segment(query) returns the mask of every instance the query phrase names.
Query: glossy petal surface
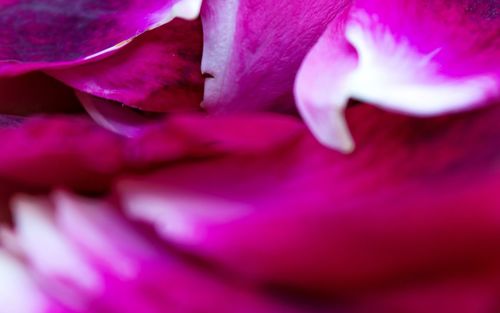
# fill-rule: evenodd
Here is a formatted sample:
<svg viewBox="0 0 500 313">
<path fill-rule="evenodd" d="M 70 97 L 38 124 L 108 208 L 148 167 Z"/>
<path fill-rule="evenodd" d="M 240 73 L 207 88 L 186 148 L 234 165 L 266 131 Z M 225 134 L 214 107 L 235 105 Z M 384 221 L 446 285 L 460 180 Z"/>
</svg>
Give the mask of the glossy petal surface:
<svg viewBox="0 0 500 313">
<path fill-rule="evenodd" d="M 0 75 L 14 74 L 35 69 L 66 65 L 85 60 L 112 52 L 125 44 L 132 38 L 148 30 L 156 27 L 169 21 L 176 16 L 188 18 L 196 18 L 201 2 L 198 0 L 177 0 L 159 1 L 155 0 L 141 1 L 130 0 L 122 1 L 102 1 L 84 0 L 70 1 L 48 0 L 44 1 L 30 0 L 2 0 L 0 4 L 1 13 L 0 18 Z"/>
<path fill-rule="evenodd" d="M 462 0 L 458 1 L 422 1 L 400 0 L 388 1 L 360 0 L 355 2 L 345 27 L 332 23 L 321 39 L 308 55 L 299 74 L 296 84 L 296 97 L 300 110 L 313 131 L 322 142 L 332 147 L 347 151 L 351 150 L 353 145 L 343 121 L 343 111 L 350 97 L 372 103 L 387 109 L 411 114 L 427 116 L 462 110 L 489 103 L 500 97 L 500 66 L 498 62 L 491 62 L 500 56 L 500 21 L 497 1 Z"/>
<path fill-rule="evenodd" d="M 51 70 L 50 74 L 76 89 L 94 96 L 114 101 L 146 111 L 165 112 L 199 111 L 203 92 L 203 81 L 200 68 L 202 45 L 202 33 L 200 20 L 189 21 L 176 19 L 168 24 L 146 33 L 141 36 L 109 58 L 61 70 Z"/>
</svg>

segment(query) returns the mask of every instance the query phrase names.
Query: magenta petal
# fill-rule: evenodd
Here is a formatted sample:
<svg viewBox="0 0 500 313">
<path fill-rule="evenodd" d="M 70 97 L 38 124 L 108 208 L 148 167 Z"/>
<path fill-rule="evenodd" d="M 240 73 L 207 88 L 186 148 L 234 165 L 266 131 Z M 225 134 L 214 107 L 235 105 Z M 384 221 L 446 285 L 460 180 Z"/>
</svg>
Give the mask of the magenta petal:
<svg viewBox="0 0 500 313">
<path fill-rule="evenodd" d="M 29 0 L 0 1 L 1 18 L 0 16 L 0 74 L 14 74 L 35 69 L 66 65 L 75 62 L 82 62 L 89 59 L 115 50 L 127 43 L 130 39 L 148 30 L 168 22 L 175 17 L 196 18 L 202 1 L 198 0 L 97 1 L 93 0 L 63 1 L 47 0 L 41 1 Z"/>
<path fill-rule="evenodd" d="M 56 186 L 66 186 L 83 191 L 101 191 L 108 186 L 111 178 L 122 170 L 124 166 L 124 146 L 122 138 L 111 134 L 87 119 L 65 116 L 67 117 L 36 118 L 28 119 L 16 128 L 0 129 L 0 174 L 3 185 L 15 182 L 34 188 L 46 189 Z"/>
<path fill-rule="evenodd" d="M 350 97 L 392 110 L 411 114 L 428 116 L 467 109 L 491 102 L 500 97 L 500 63 L 491 61 L 500 58 L 500 19 L 497 13 L 498 5 L 495 1 L 434 1 L 396 0 L 392 1 L 358 0 L 354 5 L 345 29 L 333 23 L 305 60 L 296 82 L 296 97 L 300 110 L 313 131 L 322 142 L 332 147 L 348 151 L 353 146 L 343 121 L 343 111 Z M 355 60 L 355 65 L 346 69 L 346 63 L 350 64 Z"/>
<path fill-rule="evenodd" d="M 348 1 L 287 1 L 215 0 L 207 0 L 202 11 L 202 18 L 205 36 L 202 69 L 210 78 L 206 80 L 204 104 L 207 109 L 220 112 L 245 111 L 265 108 L 288 109 L 293 107 L 293 97 L 291 92 L 295 75 L 304 56 L 321 34 L 328 23 L 333 19 L 339 19 L 345 11 Z"/>
<path fill-rule="evenodd" d="M 453 117 L 424 120 L 386 113 L 368 106 L 359 106 L 348 110 L 348 120 L 352 122 L 354 138 L 359 142 L 359 149 L 348 157 L 323 147 L 312 138 L 303 127 L 299 133 L 293 126 L 267 127 L 267 131 L 241 136 L 242 140 L 265 141 L 269 134 L 281 133 L 284 139 L 258 154 L 233 146 L 233 150 L 211 158 L 177 164 L 153 175 L 128 178 L 118 183 L 118 192 L 131 217 L 154 224 L 167 241 L 223 265 L 251 281 L 276 287 L 282 286 L 330 294 L 345 293 L 355 290 L 383 286 L 430 276 L 445 269 L 452 275 L 500 261 L 500 222 L 498 190 L 500 182 L 498 141 L 500 137 L 498 122 L 500 111 L 498 107 Z M 226 131 L 234 137 L 239 128 L 228 127 Z M 220 127 L 223 120 L 212 122 Z M 240 125 L 245 125 L 245 119 L 241 118 Z M 215 146 L 225 141 L 214 141 Z M 196 132 L 203 133 L 203 127 Z"/>
<path fill-rule="evenodd" d="M 203 81 L 200 68 L 202 45 L 202 32 L 200 20 L 188 21 L 177 19 L 164 26 L 144 34 L 109 58 L 60 70 L 51 70 L 50 74 L 74 88 L 98 97 L 115 101 L 144 110 L 161 112 L 184 111 L 194 111 L 199 110 L 199 105 L 202 99 L 203 89 Z"/>
</svg>

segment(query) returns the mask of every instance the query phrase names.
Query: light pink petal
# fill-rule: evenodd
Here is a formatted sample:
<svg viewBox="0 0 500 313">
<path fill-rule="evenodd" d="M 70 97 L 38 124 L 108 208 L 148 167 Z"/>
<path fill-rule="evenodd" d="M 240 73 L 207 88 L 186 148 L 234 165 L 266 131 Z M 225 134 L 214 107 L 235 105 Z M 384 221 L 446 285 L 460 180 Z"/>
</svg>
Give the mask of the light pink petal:
<svg viewBox="0 0 500 313">
<path fill-rule="evenodd" d="M 0 300 L 2 304 L 0 307 L 0 313 L 23 313 L 27 312 L 34 313 L 42 313 L 47 312 L 49 303 L 43 294 L 38 288 L 30 275 L 29 271 L 24 267 L 21 261 L 4 249 L 0 248 L 0 275 L 2 278 L 0 282 Z"/>
<path fill-rule="evenodd" d="M 17 291 L 31 296 L 29 306 L 37 305 L 35 313 L 73 312 L 106 313 L 112 312 L 129 313 L 158 313 L 171 312 L 180 313 L 203 312 L 238 313 L 293 313 L 304 312 L 260 292 L 214 274 L 201 264 L 193 262 L 161 243 L 152 235 L 126 220 L 122 214 L 108 202 L 77 197 L 66 193 L 57 193 L 50 199 L 20 196 L 13 202 L 16 222 L 15 230 L 10 241 L 17 241 L 18 253 L 27 263 L 11 262 L 18 272 L 11 272 L 6 278 L 18 280 L 9 282 L 19 284 Z M 39 305 L 34 301 L 37 292 L 44 294 Z M 19 280 L 22 271 L 28 273 Z M 0 253 L 0 264 L 5 263 Z M 8 313 L 27 313 L 21 311 Z"/>
<path fill-rule="evenodd" d="M 16 74 L 35 69 L 54 67 L 83 62 L 92 58 L 105 55 L 123 46 L 132 38 L 146 31 L 157 27 L 168 22 L 176 17 L 194 19 L 198 14 L 201 4 L 201 0 L 172 0 L 162 1 L 158 0 L 138 1 L 99 1 L 91 0 L 67 1 L 45 0 L 41 1 L 25 0 L 2 0 L 0 4 L 1 13 L 0 24 L 0 75 Z"/>
<path fill-rule="evenodd" d="M 209 0 L 204 2 L 202 17 L 205 38 L 202 65 L 202 71 L 208 75 L 205 86 L 204 106 L 209 110 L 218 112 L 247 111 L 266 108 L 281 110 L 293 108 L 292 86 L 297 71 L 305 55 L 331 20 L 340 19 L 350 1 L 287 1 L 217 0 Z"/>
<path fill-rule="evenodd" d="M 176 19 L 168 24 L 144 34 L 109 58 L 60 70 L 53 70 L 48 73 L 76 89 L 98 97 L 119 102 L 143 110 L 161 112 L 197 111 L 202 100 L 203 84 L 200 67 L 202 47 L 202 33 L 200 20 L 188 21 Z"/>
<path fill-rule="evenodd" d="M 500 55 L 500 19 L 497 14 L 498 4 L 494 1 L 434 1 L 395 0 L 391 1 L 359 0 L 354 3 L 347 26 L 339 28 L 337 23 L 332 23 L 321 39 L 308 55 L 299 73 L 296 83 L 296 97 L 299 108 L 315 135 L 325 144 L 346 151 L 351 150 L 353 145 L 343 120 L 343 111 L 349 98 L 365 101 L 387 109 L 415 115 L 426 116 L 458 111 L 479 106 L 500 98 L 500 63 L 494 62 Z"/>
<path fill-rule="evenodd" d="M 446 270 L 451 275 L 483 267 L 500 259 L 500 219 L 498 191 L 500 182 L 498 141 L 500 137 L 500 130 L 497 125 L 500 114 L 498 107 L 463 115 L 425 120 L 386 113 L 368 106 L 359 106 L 348 110 L 348 120 L 353 126 L 353 134 L 360 147 L 353 155 L 344 156 L 317 143 L 304 128 L 299 132 L 291 125 L 243 136 L 241 140 L 265 141 L 270 134 L 282 133 L 283 140 L 256 154 L 234 146 L 233 150 L 211 158 L 181 163 L 149 176 L 132 177 L 121 181 L 117 186 L 118 194 L 131 217 L 152 223 L 167 241 L 225 266 L 246 279 L 266 285 L 331 294 L 387 285 L 396 281 L 409 281 Z M 216 126 L 224 120 L 213 121 Z M 240 125 L 247 124 L 242 117 Z"/>
</svg>

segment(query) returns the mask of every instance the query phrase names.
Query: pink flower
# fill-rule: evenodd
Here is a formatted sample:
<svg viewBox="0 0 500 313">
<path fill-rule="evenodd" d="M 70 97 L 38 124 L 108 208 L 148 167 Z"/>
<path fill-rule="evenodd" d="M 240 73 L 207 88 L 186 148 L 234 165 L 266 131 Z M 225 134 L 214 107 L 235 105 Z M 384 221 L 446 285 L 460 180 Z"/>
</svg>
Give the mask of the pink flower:
<svg viewBox="0 0 500 313">
<path fill-rule="evenodd" d="M 231 313 L 491 313 L 500 308 L 500 128 L 498 45 L 499 20 L 495 1 L 280 1 L 221 0 L 135 1 L 8 1 L 0 3 L 0 102 L 0 142 L 0 313 L 224 312 Z"/>
</svg>

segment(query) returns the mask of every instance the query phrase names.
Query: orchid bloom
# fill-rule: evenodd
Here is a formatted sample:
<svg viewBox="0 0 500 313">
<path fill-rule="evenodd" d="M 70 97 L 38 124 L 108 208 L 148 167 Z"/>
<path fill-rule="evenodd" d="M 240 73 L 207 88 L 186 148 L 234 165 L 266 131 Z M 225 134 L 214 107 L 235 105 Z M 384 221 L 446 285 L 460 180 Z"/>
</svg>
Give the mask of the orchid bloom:
<svg viewBox="0 0 500 313">
<path fill-rule="evenodd" d="M 196 313 L 448 313 L 494 313 L 500 308 L 500 122 L 499 5 L 495 0 L 388 0 L 253 1 L 249 0 L 62 1 L 0 0 L 0 313 Z"/>
</svg>

